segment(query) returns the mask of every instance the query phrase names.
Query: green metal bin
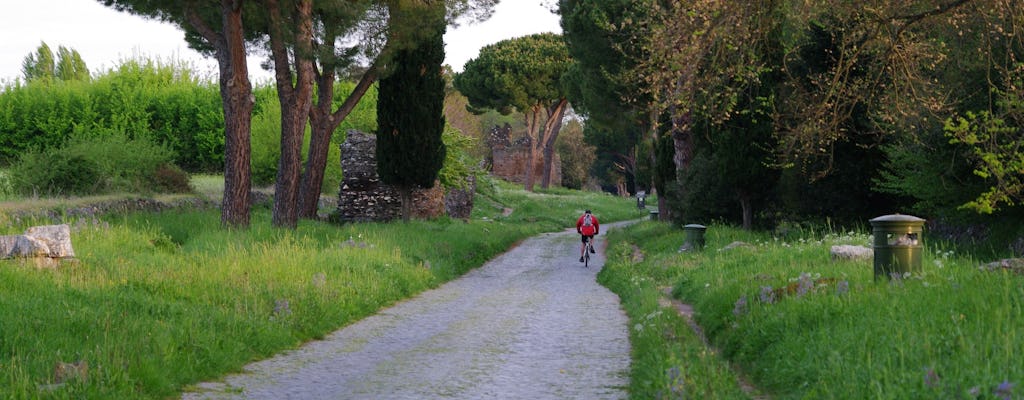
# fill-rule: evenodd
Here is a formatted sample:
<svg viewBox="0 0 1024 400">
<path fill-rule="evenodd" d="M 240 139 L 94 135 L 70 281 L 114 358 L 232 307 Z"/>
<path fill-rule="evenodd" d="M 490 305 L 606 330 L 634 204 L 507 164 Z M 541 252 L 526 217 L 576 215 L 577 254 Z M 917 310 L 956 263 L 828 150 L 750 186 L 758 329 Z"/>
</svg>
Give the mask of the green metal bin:
<svg viewBox="0 0 1024 400">
<path fill-rule="evenodd" d="M 874 275 L 876 281 L 880 277 L 892 278 L 894 277 L 901 278 L 908 273 L 920 273 L 922 269 L 921 255 L 922 249 L 922 231 L 925 220 L 914 216 L 897 214 L 876 217 L 869 221 L 873 227 Z"/>
<path fill-rule="evenodd" d="M 705 244 L 705 239 L 704 235 L 706 230 L 706 226 L 695 224 L 688 224 L 683 227 L 685 237 L 684 248 L 690 250 L 702 250 Z"/>
</svg>

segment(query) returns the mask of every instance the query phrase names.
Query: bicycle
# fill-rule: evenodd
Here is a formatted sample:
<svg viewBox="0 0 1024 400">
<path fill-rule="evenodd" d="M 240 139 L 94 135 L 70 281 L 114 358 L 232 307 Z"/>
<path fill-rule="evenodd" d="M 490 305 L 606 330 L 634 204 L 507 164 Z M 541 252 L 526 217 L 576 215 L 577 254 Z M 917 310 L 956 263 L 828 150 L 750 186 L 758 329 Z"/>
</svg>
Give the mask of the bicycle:
<svg viewBox="0 0 1024 400">
<path fill-rule="evenodd" d="M 587 240 L 586 245 L 584 249 L 584 264 L 585 268 L 589 268 L 589 265 L 590 255 L 593 250 L 593 239 L 592 237 Z"/>
</svg>

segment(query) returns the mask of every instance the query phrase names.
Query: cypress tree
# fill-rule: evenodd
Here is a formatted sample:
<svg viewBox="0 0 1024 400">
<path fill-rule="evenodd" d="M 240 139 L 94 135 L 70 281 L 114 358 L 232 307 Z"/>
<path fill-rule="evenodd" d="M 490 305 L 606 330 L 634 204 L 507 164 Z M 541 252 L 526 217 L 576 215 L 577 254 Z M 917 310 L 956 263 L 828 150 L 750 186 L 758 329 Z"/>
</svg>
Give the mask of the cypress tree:
<svg viewBox="0 0 1024 400">
<path fill-rule="evenodd" d="M 444 8 L 428 5 L 421 9 L 433 23 L 416 46 L 399 50 L 394 57 L 390 74 L 379 82 L 378 115 L 378 127 L 376 151 L 378 173 L 382 182 L 395 186 L 401 191 L 403 220 L 408 221 L 410 217 L 413 188 L 432 188 L 443 163 L 446 151 L 441 138 L 445 122 L 443 114 L 445 84 L 441 69 L 444 58 L 443 35 L 445 31 Z"/>
</svg>

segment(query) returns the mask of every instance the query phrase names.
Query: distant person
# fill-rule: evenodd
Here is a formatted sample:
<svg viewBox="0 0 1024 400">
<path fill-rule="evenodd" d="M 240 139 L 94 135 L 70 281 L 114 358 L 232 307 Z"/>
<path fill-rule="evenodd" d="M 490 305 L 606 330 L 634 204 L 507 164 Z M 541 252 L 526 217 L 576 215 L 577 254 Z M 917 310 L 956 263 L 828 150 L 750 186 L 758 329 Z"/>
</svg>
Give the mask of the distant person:
<svg viewBox="0 0 1024 400">
<path fill-rule="evenodd" d="M 591 210 L 587 209 L 578 219 L 576 225 L 577 232 L 582 235 L 582 241 L 580 253 L 581 255 L 579 261 L 584 262 L 583 256 L 587 246 L 587 243 L 593 240 L 594 236 L 599 233 L 599 223 L 597 218 L 591 214 Z M 592 246 L 589 252 L 594 253 L 595 252 Z"/>
</svg>

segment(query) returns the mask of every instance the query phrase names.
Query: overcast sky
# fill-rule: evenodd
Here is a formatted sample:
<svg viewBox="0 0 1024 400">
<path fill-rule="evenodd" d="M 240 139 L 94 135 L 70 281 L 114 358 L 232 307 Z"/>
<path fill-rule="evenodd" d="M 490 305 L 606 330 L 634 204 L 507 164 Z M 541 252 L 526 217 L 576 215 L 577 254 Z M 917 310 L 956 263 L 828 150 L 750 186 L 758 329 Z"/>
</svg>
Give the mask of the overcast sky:
<svg viewBox="0 0 1024 400">
<path fill-rule="evenodd" d="M 98 0 L 0 0 L 0 80 L 9 82 L 22 76 L 22 62 L 27 55 L 35 51 L 42 42 L 46 42 L 55 54 L 59 45 L 77 50 L 93 73 L 106 70 L 126 59 L 142 58 L 168 61 L 183 60 L 191 62 L 200 71 L 215 76 L 217 70 L 215 62 L 201 56 L 187 47 L 181 31 L 172 25 L 145 19 L 105 7 Z M 543 32 L 560 32 L 558 17 L 541 4 L 552 0 L 501 0 L 492 19 L 480 24 L 462 26 L 445 34 L 447 63 L 460 72 L 466 61 L 477 56 L 480 47 L 508 38 Z M 250 72 L 256 80 L 269 79 L 272 75 L 259 67 L 257 57 L 250 57 Z"/>
</svg>

